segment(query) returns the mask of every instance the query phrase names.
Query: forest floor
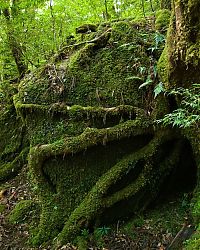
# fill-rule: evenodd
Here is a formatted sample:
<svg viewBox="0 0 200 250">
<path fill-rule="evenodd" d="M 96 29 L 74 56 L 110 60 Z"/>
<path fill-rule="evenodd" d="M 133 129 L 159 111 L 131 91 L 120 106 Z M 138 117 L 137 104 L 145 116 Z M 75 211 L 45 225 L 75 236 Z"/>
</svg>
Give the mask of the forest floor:
<svg viewBox="0 0 200 250">
<path fill-rule="evenodd" d="M 82 235 L 78 243 L 79 247 L 75 247 L 70 244 L 65 245 L 60 249 L 75 250 L 84 249 L 83 245 L 84 245 L 84 238 L 87 239 L 87 246 L 85 249 L 96 250 L 163 250 L 168 249 L 168 247 L 178 233 L 185 225 L 189 223 L 188 212 L 188 199 L 186 194 L 178 195 L 175 197 L 169 197 L 161 202 L 157 201 L 153 208 L 149 208 L 143 215 L 136 215 L 133 219 L 126 222 L 119 221 L 117 224 L 108 228 L 104 228 L 104 235 L 95 240 L 88 235 Z M 21 200 L 28 200 L 35 199 L 29 183 L 27 179 L 27 168 L 25 167 L 17 177 L 7 182 L 2 186 L 0 186 L 0 250 L 21 250 L 25 249 L 29 250 L 34 249 L 52 249 L 51 245 L 44 247 L 32 248 L 27 245 L 27 241 L 29 237 L 28 223 L 16 224 L 10 224 L 7 218 L 9 214 L 17 203 Z M 182 247 L 178 249 L 184 249 Z"/>
</svg>

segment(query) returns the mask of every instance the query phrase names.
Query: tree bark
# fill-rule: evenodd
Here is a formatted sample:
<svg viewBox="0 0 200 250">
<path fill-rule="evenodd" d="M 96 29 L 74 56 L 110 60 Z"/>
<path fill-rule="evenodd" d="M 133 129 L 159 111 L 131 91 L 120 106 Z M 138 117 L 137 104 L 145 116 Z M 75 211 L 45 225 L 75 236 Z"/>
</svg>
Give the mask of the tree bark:
<svg viewBox="0 0 200 250">
<path fill-rule="evenodd" d="M 199 49 L 200 41 L 200 17 L 198 11 L 200 7 L 200 1 L 189 1 L 187 0 L 179 1 L 175 0 L 177 1 L 173 1 L 173 18 L 171 18 L 171 23 L 169 29 L 167 41 L 167 50 L 168 58 L 167 56 L 168 66 L 168 72 L 167 72 L 169 84 L 180 86 L 190 86 L 194 83 L 198 83 L 200 79 L 198 71 L 200 63 Z"/>
<path fill-rule="evenodd" d="M 6 22 L 7 30 L 6 30 L 8 42 L 9 45 L 14 59 L 19 73 L 19 81 L 24 76 L 28 69 L 28 66 L 26 62 L 22 46 L 21 46 L 16 37 L 15 34 L 16 33 L 12 25 L 11 14 L 9 8 L 7 8 L 7 7 L 3 9 L 3 14 L 5 18 Z M 16 9 L 16 3 L 17 2 L 13 1 L 12 11 L 12 15 L 15 15 L 17 10 Z"/>
</svg>

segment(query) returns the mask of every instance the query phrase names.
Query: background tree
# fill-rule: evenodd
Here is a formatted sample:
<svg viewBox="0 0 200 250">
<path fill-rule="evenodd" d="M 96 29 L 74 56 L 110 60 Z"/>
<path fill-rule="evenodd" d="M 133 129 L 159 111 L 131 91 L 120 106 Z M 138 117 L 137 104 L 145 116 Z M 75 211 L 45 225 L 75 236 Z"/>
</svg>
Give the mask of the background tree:
<svg viewBox="0 0 200 250">
<path fill-rule="evenodd" d="M 122 17 L 133 17 L 133 19 L 138 19 L 142 17 L 145 11 L 146 15 L 149 15 L 152 11 L 152 5 L 154 9 L 158 8 L 158 1 L 151 1 L 151 5 L 148 1 L 143 1 L 143 6 L 144 10 L 142 12 L 141 5 L 141 0 L 135 1 L 121 1 L 120 3 L 117 1 L 102 1 L 98 0 L 94 1 L 82 1 L 80 6 L 79 0 L 65 2 L 65 0 L 59 1 L 45 1 L 39 0 L 29 1 L 31 0 L 23 1 L 19 0 L 7 1 L 0 1 L 1 35 L 1 40 L 2 40 L 0 49 L 4 52 L 1 56 L 1 79 L 8 80 L 22 77 L 27 70 L 32 70 L 36 68 L 47 61 L 52 54 L 59 50 L 61 44 L 65 43 L 68 36 L 74 35 L 75 28 L 84 23 L 99 23 L 105 21 L 105 11 L 111 19 Z"/>
</svg>

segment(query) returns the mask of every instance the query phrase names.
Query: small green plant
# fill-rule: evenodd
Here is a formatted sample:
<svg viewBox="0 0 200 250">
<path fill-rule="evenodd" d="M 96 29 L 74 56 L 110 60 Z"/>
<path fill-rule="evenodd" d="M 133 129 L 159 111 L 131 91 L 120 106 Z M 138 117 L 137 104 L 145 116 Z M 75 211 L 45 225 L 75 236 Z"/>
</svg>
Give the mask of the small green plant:
<svg viewBox="0 0 200 250">
<path fill-rule="evenodd" d="M 140 66 L 139 69 L 139 73 L 142 75 L 144 75 L 146 71 L 147 70 L 145 66 Z"/>
<path fill-rule="evenodd" d="M 102 227 L 95 229 L 94 233 L 93 236 L 94 234 L 94 239 L 97 246 L 102 249 L 104 246 L 104 237 L 109 234 L 109 233 L 111 229 L 109 227 L 103 226 Z"/>
<path fill-rule="evenodd" d="M 103 237 L 103 236 L 108 235 L 108 234 L 111 229 L 111 228 L 104 226 L 103 227 L 97 228 L 97 233 Z"/>
<path fill-rule="evenodd" d="M 85 238 L 86 239 L 90 238 L 89 237 L 89 230 L 87 229 L 83 229 L 81 232 L 81 236 Z"/>
<path fill-rule="evenodd" d="M 79 250 L 87 250 L 88 248 L 88 243 L 90 239 L 90 234 L 88 229 L 84 229 L 81 231 L 81 235 L 77 237 L 75 242 L 78 247 Z"/>
<path fill-rule="evenodd" d="M 151 55 L 154 51 L 158 50 L 162 50 L 165 44 L 165 36 L 158 32 L 156 32 L 154 36 L 154 39 L 153 46 L 148 48 L 148 51 L 152 52 L 151 53 Z"/>
<path fill-rule="evenodd" d="M 156 98 L 160 93 L 164 92 L 164 87 L 162 82 L 160 82 L 155 86 L 154 91 L 154 98 Z"/>
<path fill-rule="evenodd" d="M 190 89 L 180 88 L 174 89 L 167 93 L 169 95 L 173 95 L 178 99 L 180 99 L 180 103 L 179 108 L 168 114 L 164 116 L 165 117 L 157 121 L 157 123 L 162 123 L 165 125 L 169 125 L 176 126 L 181 128 L 185 128 L 193 126 L 199 127 L 200 121 L 200 84 L 193 84 L 191 88 Z"/>
<path fill-rule="evenodd" d="M 148 74 L 145 82 L 140 85 L 139 88 L 140 89 L 146 86 L 152 85 L 157 76 L 157 68 L 155 63 L 154 60 L 151 60 L 151 62 L 150 66 L 148 70 Z"/>
<path fill-rule="evenodd" d="M 165 43 L 165 36 L 161 34 L 158 32 L 156 32 L 154 36 L 153 45 L 147 49 L 150 53 L 150 58 L 151 58 L 150 62 L 149 69 L 145 69 L 147 68 L 142 66 L 139 67 L 139 71 L 140 75 L 144 75 L 147 71 L 148 74 L 146 79 L 139 87 L 139 89 L 152 85 L 155 82 L 157 82 L 157 54 L 156 52 L 162 51 Z M 158 97 L 156 96 L 162 92 L 163 92 L 163 86 L 161 82 L 156 85 L 154 90 L 155 98 Z"/>
<path fill-rule="evenodd" d="M 164 35 L 158 32 L 156 32 L 154 38 L 155 48 L 158 49 L 161 47 L 159 46 L 163 47 L 165 43 L 166 38 L 165 37 Z"/>
</svg>

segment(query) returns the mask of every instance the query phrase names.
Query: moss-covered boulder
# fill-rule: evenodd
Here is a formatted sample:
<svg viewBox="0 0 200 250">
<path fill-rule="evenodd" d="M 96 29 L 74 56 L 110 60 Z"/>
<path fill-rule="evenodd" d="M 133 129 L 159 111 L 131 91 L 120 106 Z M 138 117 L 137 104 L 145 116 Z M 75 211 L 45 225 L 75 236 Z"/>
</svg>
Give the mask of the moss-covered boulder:
<svg viewBox="0 0 200 250">
<path fill-rule="evenodd" d="M 63 244 L 74 239 L 86 227 L 92 230 L 96 226 L 114 221 L 144 209 L 157 195 L 164 182 L 178 166 L 195 168 L 196 164 L 190 144 L 177 130 L 172 130 L 155 126 L 154 120 L 169 110 L 169 105 L 162 95 L 155 100 L 153 90 L 158 81 L 156 65 L 162 45 L 155 41 L 155 32 L 151 30 L 147 24 L 136 24 L 129 21 L 121 21 L 108 24 L 102 24 L 97 28 L 96 32 L 81 34 L 76 41 L 65 46 L 42 68 L 25 77 L 19 86 L 18 93 L 14 97 L 14 113 L 20 117 L 20 121 L 26 129 L 26 135 L 30 144 L 28 163 L 37 193 L 41 202 L 40 222 L 31 243 L 37 245 L 50 239 L 56 238 L 57 245 Z M 188 158 L 185 157 L 184 149 L 188 150 Z"/>
</svg>

